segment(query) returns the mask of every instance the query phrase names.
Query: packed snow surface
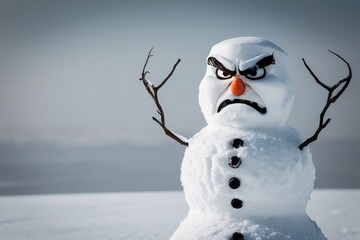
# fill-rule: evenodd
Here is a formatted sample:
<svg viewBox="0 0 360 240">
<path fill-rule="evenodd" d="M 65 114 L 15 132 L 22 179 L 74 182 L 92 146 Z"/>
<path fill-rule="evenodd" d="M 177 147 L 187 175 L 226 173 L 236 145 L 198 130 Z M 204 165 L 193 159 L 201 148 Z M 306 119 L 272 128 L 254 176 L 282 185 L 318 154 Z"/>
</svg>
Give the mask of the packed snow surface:
<svg viewBox="0 0 360 240">
<path fill-rule="evenodd" d="M 0 196 L 0 240 L 38 240 L 42 239 L 61 240 L 156 240 L 168 240 L 182 219 L 186 216 L 188 208 L 182 192 L 139 192 L 135 193 L 80 194 L 54 195 L 14 196 Z M 315 190 L 312 194 L 307 209 L 309 216 L 317 222 L 329 240 L 355 240 L 360 239 L 360 209 L 357 205 L 360 201 L 360 190 Z"/>
</svg>

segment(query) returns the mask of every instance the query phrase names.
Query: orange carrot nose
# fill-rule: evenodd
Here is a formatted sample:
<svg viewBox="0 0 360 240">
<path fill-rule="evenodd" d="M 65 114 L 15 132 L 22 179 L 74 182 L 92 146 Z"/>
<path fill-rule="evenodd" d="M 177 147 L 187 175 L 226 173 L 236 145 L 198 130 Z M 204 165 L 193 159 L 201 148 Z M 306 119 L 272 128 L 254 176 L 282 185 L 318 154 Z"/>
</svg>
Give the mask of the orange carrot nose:
<svg viewBox="0 0 360 240">
<path fill-rule="evenodd" d="M 245 91 L 246 86 L 245 85 L 241 78 L 239 77 L 234 77 L 231 83 L 231 84 L 230 88 L 233 95 L 237 96 L 241 96 Z"/>
</svg>

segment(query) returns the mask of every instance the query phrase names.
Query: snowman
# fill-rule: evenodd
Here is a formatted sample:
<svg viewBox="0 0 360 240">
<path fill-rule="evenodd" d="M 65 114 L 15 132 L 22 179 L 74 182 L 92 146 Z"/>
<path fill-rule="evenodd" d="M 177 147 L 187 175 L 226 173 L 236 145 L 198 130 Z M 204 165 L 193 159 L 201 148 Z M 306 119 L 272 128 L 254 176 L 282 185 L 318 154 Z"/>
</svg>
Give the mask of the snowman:
<svg viewBox="0 0 360 240">
<path fill-rule="evenodd" d="M 189 208 L 188 214 L 170 238 L 172 240 L 260 240 L 268 239 L 279 240 L 297 239 L 320 240 L 326 239 L 318 226 L 307 214 L 305 210 L 314 186 L 315 170 L 309 148 L 298 149 L 304 140 L 297 131 L 286 123 L 294 100 L 294 90 L 289 71 L 287 54 L 272 42 L 256 37 L 241 37 L 223 41 L 213 46 L 207 59 L 207 69 L 199 88 L 199 101 L 202 112 L 208 125 L 189 140 L 167 129 L 165 125 L 165 116 L 158 100 L 157 91 L 169 78 L 180 60 L 175 64 L 171 73 L 157 88 L 145 78 L 146 73 L 144 65 L 142 80 L 146 88 L 156 103 L 161 120 L 153 118 L 164 130 L 167 135 L 187 146 L 181 168 L 181 181 Z"/>
</svg>

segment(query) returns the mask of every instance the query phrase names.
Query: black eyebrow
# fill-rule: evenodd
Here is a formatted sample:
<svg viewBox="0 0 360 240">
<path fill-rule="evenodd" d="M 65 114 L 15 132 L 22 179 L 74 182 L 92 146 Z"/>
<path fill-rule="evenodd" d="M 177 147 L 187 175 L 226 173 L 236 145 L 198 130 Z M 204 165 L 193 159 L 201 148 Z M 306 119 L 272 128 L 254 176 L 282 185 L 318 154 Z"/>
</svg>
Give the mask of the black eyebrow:
<svg viewBox="0 0 360 240">
<path fill-rule="evenodd" d="M 236 75 L 236 71 L 233 71 L 228 69 L 220 62 L 214 57 L 209 57 L 207 61 L 208 65 L 212 66 L 223 71 L 224 72 L 225 72 L 232 76 Z"/>
<path fill-rule="evenodd" d="M 246 75 L 251 73 L 259 69 L 264 68 L 269 65 L 274 64 L 275 64 L 275 60 L 273 54 L 269 56 L 267 56 L 258 61 L 254 66 L 250 67 L 243 71 L 239 70 L 241 76 L 242 75 Z"/>
<path fill-rule="evenodd" d="M 271 64 L 275 64 L 275 60 L 273 54 L 272 55 L 265 57 L 257 62 L 255 65 L 256 66 L 259 68 L 263 68 Z"/>
</svg>

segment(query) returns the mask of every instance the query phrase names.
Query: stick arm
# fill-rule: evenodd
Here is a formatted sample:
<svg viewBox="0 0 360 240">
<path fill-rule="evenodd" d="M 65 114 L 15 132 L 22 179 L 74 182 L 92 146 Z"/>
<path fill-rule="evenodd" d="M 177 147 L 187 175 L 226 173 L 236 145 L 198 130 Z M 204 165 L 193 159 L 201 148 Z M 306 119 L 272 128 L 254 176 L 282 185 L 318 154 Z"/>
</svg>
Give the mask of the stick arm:
<svg viewBox="0 0 360 240">
<path fill-rule="evenodd" d="M 157 108 L 157 112 L 160 116 L 160 119 L 153 117 L 152 118 L 163 130 L 165 134 L 176 141 L 182 145 L 187 146 L 188 146 L 188 139 L 170 130 L 166 125 L 165 113 L 162 106 L 159 101 L 158 92 L 170 78 L 173 74 L 176 68 L 180 62 L 181 60 L 179 59 L 177 60 L 169 74 L 166 76 L 158 86 L 156 86 L 148 80 L 146 79 L 146 75 L 151 72 L 146 70 L 147 65 L 152 54 L 153 47 L 152 47 L 149 52 L 142 71 L 140 79 L 138 79 L 142 81 L 145 88 L 154 101 Z"/>
<path fill-rule="evenodd" d="M 307 139 L 301 144 L 299 145 L 299 149 L 302 150 L 311 143 L 318 139 L 318 137 L 321 131 L 328 125 L 331 120 L 332 119 L 328 118 L 324 121 L 325 117 L 327 111 L 331 105 L 331 104 L 335 103 L 337 99 L 341 96 L 348 86 L 352 77 L 352 70 L 349 63 L 343 58 L 341 56 L 334 52 L 329 50 L 329 52 L 333 54 L 339 58 L 344 62 L 345 62 L 348 68 L 348 76 L 336 83 L 335 85 L 331 86 L 326 85 L 326 84 L 319 80 L 319 79 L 307 64 L 305 60 L 303 58 L 302 60 L 305 66 L 315 80 L 319 85 L 328 91 L 328 94 L 326 103 L 321 113 L 320 112 L 320 117 L 317 130 L 315 132 L 312 136 Z M 336 93 L 333 97 L 334 91 L 339 88 L 341 89 Z"/>
</svg>

